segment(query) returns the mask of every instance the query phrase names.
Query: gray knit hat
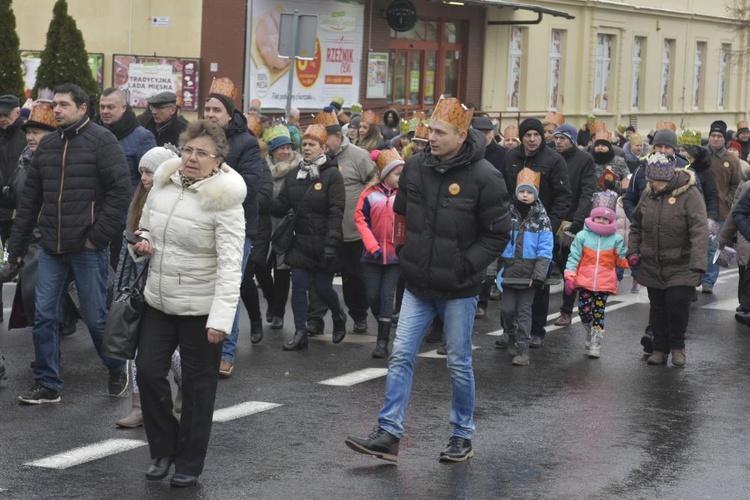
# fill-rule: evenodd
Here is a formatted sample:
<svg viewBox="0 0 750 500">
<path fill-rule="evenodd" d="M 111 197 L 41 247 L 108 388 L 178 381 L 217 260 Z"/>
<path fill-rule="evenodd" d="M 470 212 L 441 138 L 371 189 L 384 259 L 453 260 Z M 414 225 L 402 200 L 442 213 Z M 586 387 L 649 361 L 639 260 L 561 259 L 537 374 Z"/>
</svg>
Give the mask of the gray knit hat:
<svg viewBox="0 0 750 500">
<path fill-rule="evenodd" d="M 155 173 L 157 169 L 165 161 L 179 157 L 174 151 L 165 147 L 154 147 L 145 153 L 142 157 L 139 165 L 139 169 L 141 168 Z"/>
<path fill-rule="evenodd" d="M 677 137 L 674 131 L 665 128 L 657 131 L 654 136 L 652 144 L 655 146 L 662 145 L 670 146 L 676 151 L 678 150 L 678 146 Z"/>
</svg>

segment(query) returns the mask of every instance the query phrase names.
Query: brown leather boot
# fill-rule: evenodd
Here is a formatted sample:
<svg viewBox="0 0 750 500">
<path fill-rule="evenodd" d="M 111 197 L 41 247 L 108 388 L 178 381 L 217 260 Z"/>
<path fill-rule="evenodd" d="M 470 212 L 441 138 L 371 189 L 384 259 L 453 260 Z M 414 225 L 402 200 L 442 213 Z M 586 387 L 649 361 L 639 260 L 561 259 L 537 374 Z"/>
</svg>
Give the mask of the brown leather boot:
<svg viewBox="0 0 750 500">
<path fill-rule="evenodd" d="M 571 314 L 566 313 L 561 311 L 560 316 L 555 320 L 554 325 L 557 326 L 567 326 L 571 325 L 572 321 L 572 319 Z"/>
<path fill-rule="evenodd" d="M 683 367 L 686 365 L 686 358 L 685 349 L 671 349 L 672 361 L 672 366 Z"/>
<path fill-rule="evenodd" d="M 116 426 L 124 428 L 135 428 L 143 425 L 143 418 L 141 409 L 140 394 L 134 392 L 132 398 L 132 408 L 130 414 L 116 422 Z"/>
<path fill-rule="evenodd" d="M 658 351 L 654 351 L 652 355 L 647 359 L 647 363 L 651 365 L 663 365 L 667 363 L 668 354 Z"/>
</svg>

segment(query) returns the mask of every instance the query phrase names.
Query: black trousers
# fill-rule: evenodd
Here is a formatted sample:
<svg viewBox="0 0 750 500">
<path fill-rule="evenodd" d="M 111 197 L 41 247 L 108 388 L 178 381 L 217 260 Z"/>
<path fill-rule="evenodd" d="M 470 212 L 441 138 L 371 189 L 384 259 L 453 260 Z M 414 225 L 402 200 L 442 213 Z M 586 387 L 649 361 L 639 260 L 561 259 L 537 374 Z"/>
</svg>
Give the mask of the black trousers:
<svg viewBox="0 0 750 500">
<path fill-rule="evenodd" d="M 354 321 L 363 321 L 367 319 L 368 304 L 364 279 L 364 274 L 361 261 L 364 247 L 362 241 L 358 240 L 353 242 L 345 242 L 340 246 L 339 255 L 341 267 L 343 298 L 349 314 Z M 316 322 L 320 325 L 324 324 L 324 318 L 328 308 L 324 303 L 311 289 L 309 296 L 308 322 Z"/>
<path fill-rule="evenodd" d="M 750 272 L 746 266 L 738 266 L 739 275 L 738 284 L 738 301 L 743 310 L 750 311 Z"/>
<path fill-rule="evenodd" d="M 208 342 L 206 330 L 207 316 L 185 316 L 169 315 L 147 305 L 142 318 L 136 363 L 137 371 L 137 381 L 140 391 L 144 425 L 152 458 L 174 456 L 176 472 L 196 476 L 202 472 L 211 432 L 220 361 L 222 352 L 222 343 L 214 344 Z M 179 345 L 181 358 L 183 399 L 182 413 L 179 420 L 174 416 L 171 391 L 167 376 L 170 368 L 172 354 Z"/>
<path fill-rule="evenodd" d="M 694 287 L 684 286 L 676 286 L 664 289 L 647 288 L 650 304 L 650 310 L 649 317 L 654 336 L 654 350 L 667 354 L 673 349 L 685 349 L 685 334 L 687 329 L 689 317 L 689 309 L 695 289 Z"/>
<path fill-rule="evenodd" d="M 555 246 L 556 253 L 555 251 L 556 262 L 560 270 L 564 273 L 565 268 L 570 252 L 570 246 L 560 246 L 556 241 Z M 577 301 L 577 291 L 574 290 L 570 295 L 563 293 L 562 296 L 562 303 L 560 311 L 568 314 L 572 314 L 574 306 Z"/>
<path fill-rule="evenodd" d="M 291 270 L 289 268 L 285 269 L 277 269 L 277 259 L 276 254 L 272 252 L 271 256 L 263 267 L 254 266 L 255 276 L 266 300 L 269 306 L 269 310 L 272 316 L 277 317 L 284 318 L 289 294 Z"/>
</svg>

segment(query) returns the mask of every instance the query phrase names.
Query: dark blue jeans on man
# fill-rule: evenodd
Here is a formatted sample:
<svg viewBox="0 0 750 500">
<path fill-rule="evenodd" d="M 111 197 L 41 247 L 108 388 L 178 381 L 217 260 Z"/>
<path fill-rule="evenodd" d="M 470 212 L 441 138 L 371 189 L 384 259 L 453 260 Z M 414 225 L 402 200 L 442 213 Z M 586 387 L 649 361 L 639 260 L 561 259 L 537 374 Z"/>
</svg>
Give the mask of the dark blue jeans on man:
<svg viewBox="0 0 750 500">
<path fill-rule="evenodd" d="M 109 270 L 109 251 L 83 248 L 76 252 L 54 255 L 41 248 L 35 290 L 35 309 L 34 326 L 32 332 L 35 351 L 34 379 L 46 387 L 58 391 L 62 389 L 63 383 L 59 375 L 59 363 L 60 345 L 59 322 L 67 289 L 68 277 L 71 272 L 75 281 L 84 322 L 87 326 L 96 350 L 105 367 L 114 372 L 124 370 L 127 362 L 104 356 L 101 350 L 105 324 L 108 311 L 106 301 Z"/>
</svg>

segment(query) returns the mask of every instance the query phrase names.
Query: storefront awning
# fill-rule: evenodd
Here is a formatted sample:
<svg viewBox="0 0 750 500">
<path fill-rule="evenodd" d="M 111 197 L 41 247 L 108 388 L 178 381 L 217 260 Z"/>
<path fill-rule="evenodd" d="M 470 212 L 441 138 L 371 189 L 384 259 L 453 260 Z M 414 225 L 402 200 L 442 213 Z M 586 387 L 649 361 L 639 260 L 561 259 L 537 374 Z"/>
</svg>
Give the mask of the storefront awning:
<svg viewBox="0 0 750 500">
<path fill-rule="evenodd" d="M 564 11 L 552 9 L 531 4 L 504 1 L 502 0 L 456 0 L 442 2 L 451 5 L 463 5 L 482 6 L 504 8 L 509 8 L 515 10 L 527 10 L 537 13 L 537 19 L 533 20 L 488 21 L 488 25 L 505 25 L 528 24 L 539 24 L 544 14 L 567 19 L 573 19 L 576 17 Z"/>
</svg>

